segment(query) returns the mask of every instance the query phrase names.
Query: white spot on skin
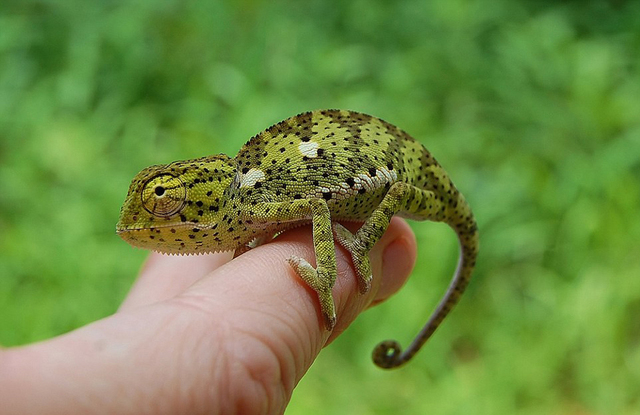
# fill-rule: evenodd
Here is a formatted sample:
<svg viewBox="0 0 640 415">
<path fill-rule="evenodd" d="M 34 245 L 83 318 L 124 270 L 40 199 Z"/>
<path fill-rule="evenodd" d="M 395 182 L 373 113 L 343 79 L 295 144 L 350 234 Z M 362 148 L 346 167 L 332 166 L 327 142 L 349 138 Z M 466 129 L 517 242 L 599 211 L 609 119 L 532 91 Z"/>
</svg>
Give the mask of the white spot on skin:
<svg viewBox="0 0 640 415">
<path fill-rule="evenodd" d="M 378 174 L 379 175 L 383 176 L 386 180 L 386 182 L 394 182 L 397 178 L 397 174 L 394 170 L 390 170 L 385 167 L 384 167 L 377 170 Z"/>
<path fill-rule="evenodd" d="M 265 175 L 263 171 L 259 169 L 251 169 L 245 174 L 240 174 L 240 188 L 247 187 L 252 187 L 258 182 L 264 179 Z"/>
<path fill-rule="evenodd" d="M 394 170 L 390 170 L 385 167 L 376 170 L 376 175 L 372 177 L 368 172 L 357 175 L 354 179 L 354 184 L 352 188 L 350 185 L 345 182 L 333 186 L 329 189 L 323 188 L 319 188 L 316 192 L 315 197 L 322 197 L 324 192 L 331 191 L 333 201 L 343 200 L 359 194 L 359 190 L 363 188 L 368 192 L 373 192 L 377 189 L 383 187 L 387 184 L 394 184 L 397 180 L 397 174 Z"/>
<path fill-rule="evenodd" d="M 298 147 L 298 148 L 302 155 L 310 158 L 314 158 L 318 156 L 317 151 L 319 147 L 318 143 L 311 141 L 307 141 L 309 142 L 301 142 Z"/>
</svg>

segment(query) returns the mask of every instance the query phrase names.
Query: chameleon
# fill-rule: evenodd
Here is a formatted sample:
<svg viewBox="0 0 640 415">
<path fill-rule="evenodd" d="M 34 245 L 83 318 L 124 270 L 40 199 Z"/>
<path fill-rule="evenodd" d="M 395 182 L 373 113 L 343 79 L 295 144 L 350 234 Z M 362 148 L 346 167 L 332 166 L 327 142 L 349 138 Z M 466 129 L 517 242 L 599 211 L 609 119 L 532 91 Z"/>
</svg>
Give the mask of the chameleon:
<svg viewBox="0 0 640 415">
<path fill-rule="evenodd" d="M 234 251 L 236 256 L 269 241 L 287 229 L 311 222 L 316 268 L 303 258 L 292 256 L 287 261 L 298 276 L 316 292 L 325 328 L 331 331 L 337 322 L 332 292 L 337 276 L 335 241 L 350 253 L 357 277 L 360 292 L 365 293 L 371 288 L 372 275 L 368 253 L 385 231 L 394 215 L 415 220 L 428 220 L 447 223 L 458 235 L 460 253 L 457 268 L 446 292 L 428 321 L 405 351 L 396 340 L 383 341 L 376 346 L 372 354 L 374 363 L 383 369 L 398 367 L 409 361 L 424 344 L 459 300 L 471 277 L 479 247 L 478 229 L 472 210 L 445 171 L 425 147 L 401 129 L 377 117 L 351 111 L 334 109 L 305 112 L 281 121 L 250 139 L 234 158 L 221 154 L 144 168 L 132 180 L 116 226 L 117 234 L 131 245 L 167 254 L 190 254 Z M 361 222 L 360 227 L 354 234 L 338 222 Z"/>
</svg>

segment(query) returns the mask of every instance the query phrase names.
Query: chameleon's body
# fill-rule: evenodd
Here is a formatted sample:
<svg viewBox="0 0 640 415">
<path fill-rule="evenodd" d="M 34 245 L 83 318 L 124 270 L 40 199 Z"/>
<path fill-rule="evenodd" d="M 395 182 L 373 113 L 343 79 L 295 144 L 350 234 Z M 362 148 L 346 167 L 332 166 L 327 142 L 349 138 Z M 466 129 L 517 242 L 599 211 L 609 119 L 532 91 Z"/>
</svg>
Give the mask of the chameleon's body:
<svg viewBox="0 0 640 415">
<path fill-rule="evenodd" d="M 334 238 L 351 253 L 362 292 L 369 289 L 372 277 L 367 253 L 384 233 L 393 215 L 419 220 L 444 221 L 458 233 L 462 252 L 456 275 L 438 308 L 412 345 L 403 354 L 395 341 L 382 342 L 374 352 L 374 361 L 381 367 L 396 367 L 409 360 L 433 332 L 458 300 L 470 278 L 478 249 L 477 227 L 471 210 L 444 170 L 424 147 L 400 129 L 377 118 L 350 111 L 325 110 L 300 114 L 281 122 L 252 138 L 234 158 L 218 155 L 145 168 L 132 181 L 117 227 L 120 236 L 133 245 L 166 253 L 189 254 L 234 250 L 237 255 L 287 229 L 302 223 L 312 223 L 317 269 L 301 258 L 291 257 L 288 261 L 300 277 L 317 292 L 327 328 L 332 330 L 336 319 L 331 291 L 337 275 Z M 336 221 L 357 221 L 365 223 L 354 235 Z"/>
</svg>

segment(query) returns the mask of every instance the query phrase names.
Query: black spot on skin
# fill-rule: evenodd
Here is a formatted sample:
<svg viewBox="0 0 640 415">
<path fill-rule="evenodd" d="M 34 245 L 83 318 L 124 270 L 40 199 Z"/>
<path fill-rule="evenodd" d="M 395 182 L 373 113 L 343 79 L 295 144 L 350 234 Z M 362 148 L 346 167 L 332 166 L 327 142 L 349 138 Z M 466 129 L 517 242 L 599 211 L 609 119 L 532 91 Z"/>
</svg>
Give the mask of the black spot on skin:
<svg viewBox="0 0 640 415">
<path fill-rule="evenodd" d="M 198 207 L 202 207 L 203 206 L 203 202 L 201 201 L 197 201 L 196 204 Z"/>
<path fill-rule="evenodd" d="M 352 177 L 346 179 L 346 183 L 351 187 L 354 187 L 355 183 L 355 181 Z"/>
<path fill-rule="evenodd" d="M 332 193 L 330 192 L 324 192 L 323 195 L 323 199 L 328 200 L 326 201 L 331 200 L 332 197 Z"/>
<path fill-rule="evenodd" d="M 324 149 L 317 149 L 317 156 L 322 156 L 324 153 Z"/>
<path fill-rule="evenodd" d="M 366 191 L 366 189 L 364 188 L 360 188 L 358 191 L 359 194 L 364 194 Z"/>
<path fill-rule="evenodd" d="M 378 171 L 374 168 L 369 168 L 368 171 L 371 177 L 372 175 L 372 177 L 376 176 L 377 172 Z"/>
<path fill-rule="evenodd" d="M 297 194 L 292 197 L 295 199 L 300 199 L 303 197 L 299 194 Z"/>
<path fill-rule="evenodd" d="M 195 233 L 200 231 L 200 229 L 198 228 L 193 228 L 192 231 L 193 232 Z"/>
<path fill-rule="evenodd" d="M 220 209 L 218 208 L 220 207 L 216 206 L 211 205 L 213 206 L 209 206 L 209 211 L 213 211 L 216 212 Z"/>
<path fill-rule="evenodd" d="M 301 141 L 306 142 L 310 141 L 310 137 L 303 137 L 302 136 Z"/>
<path fill-rule="evenodd" d="M 254 185 L 254 188 L 261 188 L 262 186 L 262 182 L 258 182 L 260 181 L 256 182 Z"/>
<path fill-rule="evenodd" d="M 248 167 L 244 167 L 242 170 L 243 175 L 244 174 L 248 173 L 249 169 Z"/>
<path fill-rule="evenodd" d="M 181 222 L 186 222 L 187 220 L 186 216 L 184 215 L 180 215 L 180 218 Z"/>
</svg>

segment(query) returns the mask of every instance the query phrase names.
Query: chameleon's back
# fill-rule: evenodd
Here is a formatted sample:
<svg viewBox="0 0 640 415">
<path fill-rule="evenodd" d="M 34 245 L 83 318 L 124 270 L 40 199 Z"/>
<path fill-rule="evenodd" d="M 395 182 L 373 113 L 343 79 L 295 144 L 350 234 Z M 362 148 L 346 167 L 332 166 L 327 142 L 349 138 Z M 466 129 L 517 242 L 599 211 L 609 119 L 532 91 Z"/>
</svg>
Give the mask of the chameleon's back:
<svg viewBox="0 0 640 415">
<path fill-rule="evenodd" d="M 267 201 L 284 201 L 298 198 L 323 197 L 329 206 L 334 220 L 364 221 L 379 204 L 393 183 L 401 181 L 426 190 L 432 190 L 431 183 L 436 183 L 441 169 L 437 162 L 423 146 L 402 130 L 378 118 L 356 112 L 341 110 L 324 110 L 304 113 L 280 122 L 256 136 L 240 150 L 236 158 L 241 175 L 258 170 L 264 174 L 263 187 L 251 190 L 253 194 L 258 193 Z M 417 220 L 421 217 L 408 213 L 403 215 Z"/>
</svg>

